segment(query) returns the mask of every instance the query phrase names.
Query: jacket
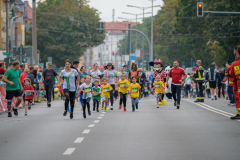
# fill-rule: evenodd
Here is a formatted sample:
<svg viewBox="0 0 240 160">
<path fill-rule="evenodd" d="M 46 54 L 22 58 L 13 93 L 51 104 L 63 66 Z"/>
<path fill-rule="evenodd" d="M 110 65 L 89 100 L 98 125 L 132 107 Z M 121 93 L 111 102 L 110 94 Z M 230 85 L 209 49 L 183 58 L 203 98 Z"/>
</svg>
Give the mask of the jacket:
<svg viewBox="0 0 240 160">
<path fill-rule="evenodd" d="M 215 67 L 210 67 L 207 72 L 206 75 L 206 79 L 209 81 L 216 81 L 218 77 L 219 82 L 220 80 L 221 82 L 221 78 L 220 75 L 218 71 Z"/>
<path fill-rule="evenodd" d="M 226 71 L 225 74 L 226 77 L 225 77 L 223 81 L 226 81 L 228 78 L 228 84 L 229 86 L 233 86 L 234 77 L 233 76 L 232 77 L 230 72 L 232 68 L 230 67 L 232 66 L 229 66 Z"/>
<path fill-rule="evenodd" d="M 194 77 L 196 82 L 202 82 L 202 84 L 204 80 L 203 78 L 204 68 L 202 66 L 198 66 L 200 67 L 197 67 L 194 73 L 193 77 Z"/>
</svg>

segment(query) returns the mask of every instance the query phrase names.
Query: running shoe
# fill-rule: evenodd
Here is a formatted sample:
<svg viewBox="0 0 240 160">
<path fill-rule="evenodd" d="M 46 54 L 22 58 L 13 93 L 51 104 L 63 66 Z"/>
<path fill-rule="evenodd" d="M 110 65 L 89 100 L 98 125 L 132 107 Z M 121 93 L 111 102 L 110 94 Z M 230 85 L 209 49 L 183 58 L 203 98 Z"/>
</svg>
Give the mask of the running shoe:
<svg viewBox="0 0 240 160">
<path fill-rule="evenodd" d="M 26 111 L 24 115 L 27 116 L 27 112 Z"/>
<path fill-rule="evenodd" d="M 215 100 L 217 100 L 217 96 L 215 94 Z"/>
<path fill-rule="evenodd" d="M 83 118 L 87 119 L 86 118 L 86 115 L 87 114 L 83 113 Z"/>
<path fill-rule="evenodd" d="M 28 110 L 31 110 L 31 107 L 28 107 Z"/>
<path fill-rule="evenodd" d="M 135 109 L 132 109 L 132 112 L 135 112 Z"/>
<path fill-rule="evenodd" d="M 51 103 L 49 101 L 47 104 L 48 107 L 51 107 Z"/>
<path fill-rule="evenodd" d="M 174 106 L 176 106 L 176 101 L 174 101 Z"/>
<path fill-rule="evenodd" d="M 214 100 L 214 98 L 211 98 L 211 100 Z"/>
<path fill-rule="evenodd" d="M 8 117 L 12 117 L 12 113 L 10 112 L 8 112 Z"/>
<path fill-rule="evenodd" d="M 13 107 L 14 115 L 17 116 L 18 116 L 18 112 L 16 108 L 15 110 Z"/>
<path fill-rule="evenodd" d="M 126 112 L 127 111 L 125 106 L 124 108 L 124 112 Z"/>
<path fill-rule="evenodd" d="M 120 106 L 122 105 L 119 105 L 119 109 L 120 111 L 122 107 Z"/>
<path fill-rule="evenodd" d="M 91 116 L 91 111 L 90 112 L 89 110 L 88 115 Z"/>
<path fill-rule="evenodd" d="M 180 109 L 180 105 L 177 105 L 177 109 Z"/>
<path fill-rule="evenodd" d="M 110 110 L 113 110 L 113 106 L 112 105 Z"/>
<path fill-rule="evenodd" d="M 159 108 L 159 106 L 156 107 Z"/>
<path fill-rule="evenodd" d="M 64 111 L 63 116 L 66 116 L 67 115 L 67 111 Z"/>
<path fill-rule="evenodd" d="M 106 112 L 107 110 L 106 106 L 104 111 Z"/>
<path fill-rule="evenodd" d="M 231 120 L 240 119 L 240 115 L 237 114 L 237 115 L 230 118 Z"/>
<path fill-rule="evenodd" d="M 136 109 L 138 109 L 138 105 L 136 105 Z"/>
<path fill-rule="evenodd" d="M 103 107 L 102 105 L 101 110 L 104 110 L 104 106 Z"/>
<path fill-rule="evenodd" d="M 231 106 L 235 106 L 235 103 L 230 103 Z"/>
<path fill-rule="evenodd" d="M 73 112 L 70 112 L 70 119 L 73 119 Z"/>
</svg>

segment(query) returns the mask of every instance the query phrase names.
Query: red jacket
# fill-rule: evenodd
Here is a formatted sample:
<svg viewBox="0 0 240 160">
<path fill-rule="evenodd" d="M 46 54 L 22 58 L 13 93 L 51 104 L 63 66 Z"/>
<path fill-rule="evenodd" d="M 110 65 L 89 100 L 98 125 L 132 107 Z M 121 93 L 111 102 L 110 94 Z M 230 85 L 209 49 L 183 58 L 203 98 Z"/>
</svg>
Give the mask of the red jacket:
<svg viewBox="0 0 240 160">
<path fill-rule="evenodd" d="M 226 81 L 228 78 L 229 80 L 228 82 L 229 86 L 233 86 L 234 77 L 232 76 L 231 75 L 231 70 L 232 70 L 231 66 L 229 66 L 226 71 L 225 74 L 226 76 L 223 81 Z"/>
<path fill-rule="evenodd" d="M 22 73 L 19 78 L 22 85 L 24 84 L 23 80 L 25 79 L 27 75 L 25 74 L 27 73 L 23 72 Z"/>
<path fill-rule="evenodd" d="M 230 71 L 231 75 L 234 79 L 237 78 L 235 79 L 240 79 L 240 57 L 239 57 L 235 60 L 236 61 L 232 63 Z"/>
</svg>

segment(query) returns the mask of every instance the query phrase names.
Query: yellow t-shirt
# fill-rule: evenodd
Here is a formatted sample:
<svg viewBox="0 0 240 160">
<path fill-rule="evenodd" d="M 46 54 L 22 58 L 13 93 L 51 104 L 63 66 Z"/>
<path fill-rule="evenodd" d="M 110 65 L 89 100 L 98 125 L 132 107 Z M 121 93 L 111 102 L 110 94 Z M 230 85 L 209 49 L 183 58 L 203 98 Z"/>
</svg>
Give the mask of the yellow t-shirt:
<svg viewBox="0 0 240 160">
<path fill-rule="evenodd" d="M 163 90 L 160 92 L 159 92 L 163 87 L 164 89 L 164 85 L 162 81 L 156 81 L 154 82 L 155 86 L 155 93 L 162 93 L 165 91 Z"/>
<path fill-rule="evenodd" d="M 127 92 L 127 86 L 129 86 L 129 84 L 130 84 L 128 80 L 124 79 L 126 80 L 119 80 L 117 84 L 119 85 L 119 92 L 125 94 L 127 94 L 128 90 Z"/>
<path fill-rule="evenodd" d="M 134 84 L 133 83 L 129 86 L 128 90 L 131 91 L 131 97 L 134 98 L 139 97 L 139 93 L 140 85 L 138 83 Z"/>
<path fill-rule="evenodd" d="M 101 90 L 102 92 L 101 97 L 105 96 L 106 98 L 110 98 L 110 90 L 112 90 L 113 89 L 111 85 L 107 84 L 105 85 L 101 85 Z"/>
<path fill-rule="evenodd" d="M 115 82 L 115 91 L 118 91 L 119 89 L 117 85 L 117 82 Z"/>
</svg>

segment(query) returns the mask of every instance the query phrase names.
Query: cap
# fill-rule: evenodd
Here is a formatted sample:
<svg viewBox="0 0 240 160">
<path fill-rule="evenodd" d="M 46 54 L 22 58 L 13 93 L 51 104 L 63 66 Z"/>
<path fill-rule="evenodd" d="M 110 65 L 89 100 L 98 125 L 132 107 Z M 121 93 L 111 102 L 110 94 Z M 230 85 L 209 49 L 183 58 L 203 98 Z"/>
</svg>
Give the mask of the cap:
<svg viewBox="0 0 240 160">
<path fill-rule="evenodd" d="M 107 66 L 113 66 L 112 63 L 108 63 Z"/>
<path fill-rule="evenodd" d="M 48 63 L 48 66 L 52 66 L 52 63 Z"/>
</svg>

